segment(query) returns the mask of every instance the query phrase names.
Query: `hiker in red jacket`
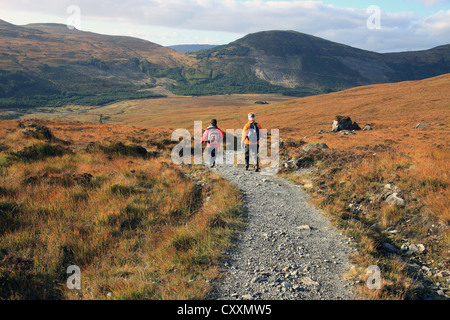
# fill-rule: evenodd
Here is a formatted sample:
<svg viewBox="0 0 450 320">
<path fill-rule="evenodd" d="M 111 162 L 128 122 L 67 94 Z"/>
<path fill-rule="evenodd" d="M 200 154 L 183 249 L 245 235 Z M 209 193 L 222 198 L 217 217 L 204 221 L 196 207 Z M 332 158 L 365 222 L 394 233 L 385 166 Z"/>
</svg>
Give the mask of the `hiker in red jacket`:
<svg viewBox="0 0 450 320">
<path fill-rule="evenodd" d="M 223 141 L 224 137 L 224 133 L 217 126 L 217 120 L 212 118 L 211 122 L 211 126 L 209 126 L 203 134 L 202 139 L 202 143 L 207 141 L 207 150 L 209 157 L 209 164 L 211 168 L 215 166 L 216 153 L 218 149 Z"/>
</svg>

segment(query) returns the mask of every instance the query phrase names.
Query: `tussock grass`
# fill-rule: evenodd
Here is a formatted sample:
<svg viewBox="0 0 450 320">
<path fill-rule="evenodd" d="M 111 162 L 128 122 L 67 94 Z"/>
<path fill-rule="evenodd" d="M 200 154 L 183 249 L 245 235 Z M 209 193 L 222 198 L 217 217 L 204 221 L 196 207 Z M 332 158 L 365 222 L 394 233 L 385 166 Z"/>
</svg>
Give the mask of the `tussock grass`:
<svg viewBox="0 0 450 320">
<path fill-rule="evenodd" d="M 362 284 L 355 289 L 359 295 L 366 299 L 416 299 L 427 292 L 415 279 L 415 275 L 407 271 L 407 263 L 418 263 L 433 268 L 445 269 L 448 265 L 449 231 L 448 197 L 448 182 L 447 165 L 448 149 L 405 150 L 402 146 L 388 147 L 379 145 L 367 148 L 354 147 L 346 150 L 314 150 L 306 152 L 297 147 L 283 150 L 295 159 L 309 158 L 314 160 L 311 166 L 315 169 L 308 174 L 293 174 L 292 169 L 283 169 L 281 174 L 296 183 L 306 185 L 310 184 L 309 191 L 313 197 L 313 203 L 329 215 L 332 220 L 342 231 L 353 239 L 359 252 L 351 258 L 356 267 L 348 276 Z M 365 284 L 368 277 L 365 270 L 370 265 L 380 266 L 384 283 L 381 290 L 369 290 Z M 405 242 L 425 244 L 426 251 L 418 257 L 402 255 L 400 248 Z M 383 195 L 386 191 L 386 184 L 391 184 L 406 202 L 405 206 L 387 204 Z M 389 243 L 398 250 L 398 255 L 386 250 L 384 243 Z"/>
<path fill-rule="evenodd" d="M 52 122 L 47 125 L 54 135 L 71 132 L 72 144 L 62 147 L 57 142 L 43 141 L 43 137 L 18 134 L 15 123 L 4 121 L 1 128 L 4 134 L 1 143 L 8 146 L 0 155 L 7 160 L 1 167 L 0 188 L 0 298 L 7 299 L 186 299 L 202 298 L 210 288 L 210 281 L 217 277 L 218 260 L 234 234 L 243 224 L 242 200 L 238 191 L 219 177 L 200 167 L 182 168 L 172 165 L 167 155 L 149 157 L 148 153 L 166 145 L 167 136 L 162 134 L 155 141 L 147 132 L 124 126 L 113 140 L 92 141 L 84 139 L 85 135 L 95 135 L 101 126 Z M 69 275 L 65 272 L 70 265 L 78 265 L 81 270 L 82 290 L 69 290 L 65 284 Z M 143 147 L 130 141 L 150 141 Z M 18 145 L 11 144 L 11 134 L 18 140 Z"/>
<path fill-rule="evenodd" d="M 446 277 L 435 276 L 439 271 L 450 269 L 450 231 L 449 174 L 450 170 L 449 127 L 449 92 L 450 74 L 437 77 L 418 81 L 355 88 L 337 93 L 294 100 L 282 107 L 259 116 L 260 121 L 279 126 L 285 145 L 281 150 L 282 157 L 295 160 L 309 170 L 309 174 L 301 174 L 295 169 L 283 169 L 285 175 L 295 183 L 301 184 L 311 193 L 314 204 L 328 214 L 335 224 L 352 238 L 360 253 L 351 258 L 356 267 L 353 279 L 361 282 L 357 288 L 362 298 L 375 299 L 415 299 L 426 296 L 437 283 L 446 289 Z M 355 135 L 345 135 L 329 132 L 335 114 L 347 114 L 362 127 L 367 123 L 374 129 L 369 131 L 357 131 Z M 379 265 L 384 283 L 381 290 L 370 290 L 365 286 L 366 268 L 370 265 Z M 405 201 L 404 205 L 391 205 L 385 202 L 388 184 Z M 419 254 L 407 255 L 399 249 L 406 243 L 423 244 L 426 250 Z M 428 277 L 431 282 L 424 286 L 417 272 L 411 272 L 411 264 L 430 269 Z M 300 145 L 318 142 L 326 143 L 330 149 L 303 151 Z M 418 123 L 430 124 L 427 128 L 414 129 Z M 386 249 L 387 243 L 398 251 L 394 253 Z M 314 161 L 305 163 L 308 158 Z M 277 121 L 281 117 L 284 122 Z"/>
</svg>

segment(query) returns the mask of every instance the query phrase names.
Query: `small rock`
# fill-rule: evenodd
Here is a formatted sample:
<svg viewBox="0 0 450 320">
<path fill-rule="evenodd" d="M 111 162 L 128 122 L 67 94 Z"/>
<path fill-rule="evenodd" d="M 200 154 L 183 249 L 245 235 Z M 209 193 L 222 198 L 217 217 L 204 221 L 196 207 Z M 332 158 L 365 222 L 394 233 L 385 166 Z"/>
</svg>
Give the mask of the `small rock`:
<svg viewBox="0 0 450 320">
<path fill-rule="evenodd" d="M 381 244 L 382 248 L 389 252 L 394 253 L 398 253 L 398 251 L 396 247 L 389 243 L 386 242 Z"/>
<path fill-rule="evenodd" d="M 418 264 L 414 263 L 409 263 L 407 264 L 406 265 L 407 271 L 412 274 L 416 273 L 420 270 L 420 266 Z"/>
<path fill-rule="evenodd" d="M 397 205 L 401 207 L 404 207 L 406 203 L 405 200 L 400 197 L 399 197 L 398 193 L 393 193 L 387 197 L 385 201 L 389 204 L 392 205 Z"/>
<path fill-rule="evenodd" d="M 423 244 L 419 244 L 415 246 L 417 246 L 417 249 L 419 253 L 423 253 L 425 250 L 425 246 Z"/>
<path fill-rule="evenodd" d="M 425 246 L 422 244 L 410 244 L 408 248 L 407 254 L 409 255 L 414 254 L 420 254 L 424 252 L 425 250 Z"/>
<path fill-rule="evenodd" d="M 302 278 L 301 280 L 305 285 L 310 286 L 314 286 L 319 285 L 318 282 L 314 281 L 309 277 L 304 277 L 306 278 Z"/>
<path fill-rule="evenodd" d="M 366 124 L 363 128 L 362 130 L 365 131 L 373 130 L 371 126 L 368 124 Z"/>
<path fill-rule="evenodd" d="M 340 132 L 342 136 L 343 135 L 356 135 L 356 133 L 352 131 L 351 131 L 344 130 Z"/>
<path fill-rule="evenodd" d="M 242 299 L 247 300 L 252 300 L 253 298 L 253 296 L 249 294 L 245 294 L 247 295 L 243 295 L 242 298 Z"/>
<path fill-rule="evenodd" d="M 295 168 L 295 165 L 293 160 L 290 160 L 286 162 L 282 165 L 286 168 Z"/>
<path fill-rule="evenodd" d="M 281 284 L 282 288 L 286 289 L 290 289 L 292 286 L 292 284 L 286 281 L 283 281 Z"/>
<path fill-rule="evenodd" d="M 430 276 L 431 275 L 431 271 L 430 268 L 429 268 L 426 266 L 422 266 L 421 270 L 426 274 Z M 439 282 L 438 285 L 439 287 Z"/>
<path fill-rule="evenodd" d="M 357 205 L 352 203 L 349 204 L 350 211 L 354 214 L 359 214 L 363 212 L 363 209 L 361 205 Z"/>
<path fill-rule="evenodd" d="M 450 276 L 450 272 L 445 270 L 439 272 L 435 275 L 438 277 L 448 277 Z"/>
<path fill-rule="evenodd" d="M 311 230 L 311 227 L 308 225 L 300 225 L 302 226 L 298 226 L 297 229 L 302 230 Z"/>
<path fill-rule="evenodd" d="M 311 143 L 309 144 L 304 146 L 303 149 L 305 151 L 311 150 L 314 149 L 327 149 L 328 147 L 326 143 Z"/>
<path fill-rule="evenodd" d="M 427 127 L 431 127 L 429 126 L 431 125 L 427 124 L 418 123 L 414 128 L 414 129 L 418 129 Z"/>
</svg>

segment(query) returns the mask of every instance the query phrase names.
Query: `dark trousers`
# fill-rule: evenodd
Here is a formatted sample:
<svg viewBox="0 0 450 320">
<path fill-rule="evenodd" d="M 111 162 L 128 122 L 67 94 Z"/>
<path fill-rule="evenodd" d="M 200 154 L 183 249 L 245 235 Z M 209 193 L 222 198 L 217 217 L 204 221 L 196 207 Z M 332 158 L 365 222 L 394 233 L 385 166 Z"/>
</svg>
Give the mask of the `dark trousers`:
<svg viewBox="0 0 450 320">
<path fill-rule="evenodd" d="M 245 164 L 248 169 L 249 166 L 250 154 L 251 152 L 254 160 L 255 158 L 256 168 L 259 168 L 259 144 L 253 145 L 246 144 L 245 147 Z"/>
</svg>

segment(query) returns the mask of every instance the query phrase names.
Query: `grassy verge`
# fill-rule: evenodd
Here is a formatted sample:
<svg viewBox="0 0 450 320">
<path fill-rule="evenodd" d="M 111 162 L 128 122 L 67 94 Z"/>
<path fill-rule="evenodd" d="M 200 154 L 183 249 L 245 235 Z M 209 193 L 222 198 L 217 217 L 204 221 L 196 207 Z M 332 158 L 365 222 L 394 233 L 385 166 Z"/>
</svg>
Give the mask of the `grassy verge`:
<svg viewBox="0 0 450 320">
<path fill-rule="evenodd" d="M 281 170 L 281 174 L 297 184 L 301 184 L 311 195 L 315 205 L 329 215 L 334 224 L 354 240 L 359 252 L 350 258 L 355 266 L 346 276 L 360 284 L 355 289 L 363 299 L 418 299 L 422 298 L 445 299 L 448 294 L 450 233 L 449 228 L 450 216 L 448 163 L 450 153 L 448 146 L 435 144 L 427 147 L 411 149 L 394 144 L 380 144 L 369 146 L 355 146 L 344 150 L 330 149 L 305 151 L 300 147 L 287 147 L 283 149 L 284 157 L 295 160 Z M 366 283 L 371 273 L 365 273 L 370 265 L 379 266 L 381 273 L 381 289 L 369 289 Z M 402 200 L 395 203 L 390 203 L 392 193 Z"/>
<path fill-rule="evenodd" d="M 233 234 L 243 226 L 242 200 L 238 191 L 225 181 L 201 167 L 180 167 L 173 166 L 167 153 L 171 146 L 165 132 L 153 133 L 130 127 L 121 127 L 113 135 L 114 126 L 53 122 L 48 122 L 49 136 L 29 133 L 35 130 L 41 130 L 43 126 L 14 126 L 15 122 L 3 122 L 0 149 L 0 299 L 194 299 L 203 297 L 210 288 L 210 281 L 218 275 L 218 259 L 225 248 L 230 245 Z M 66 283 L 68 278 L 67 269 L 72 264 L 81 269 L 81 290 L 68 290 Z"/>
</svg>

